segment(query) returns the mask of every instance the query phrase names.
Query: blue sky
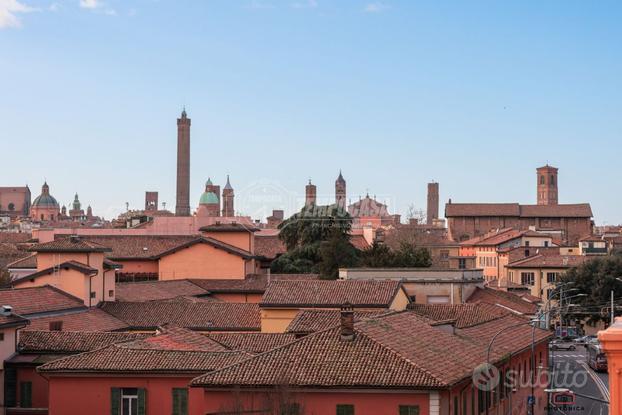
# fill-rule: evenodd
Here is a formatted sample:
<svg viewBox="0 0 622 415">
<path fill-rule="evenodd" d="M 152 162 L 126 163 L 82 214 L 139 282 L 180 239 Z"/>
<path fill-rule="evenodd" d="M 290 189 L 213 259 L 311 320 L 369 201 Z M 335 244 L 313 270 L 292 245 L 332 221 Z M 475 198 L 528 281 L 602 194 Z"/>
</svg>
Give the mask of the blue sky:
<svg viewBox="0 0 622 415">
<path fill-rule="evenodd" d="M 560 203 L 591 202 L 597 223 L 622 223 L 620 146 L 622 134 L 622 3 L 615 1 L 510 1 L 284 0 L 0 0 L 0 150 L 3 154 L 0 186 L 29 184 L 36 196 L 45 177 L 58 201 L 69 204 L 75 192 L 99 214 L 109 218 L 125 209 L 125 202 L 135 209 L 144 205 L 144 190 L 157 190 L 169 209 L 174 207 L 176 120 L 184 104 L 192 120 L 191 205 L 196 205 L 208 176 L 223 186 L 228 173 L 238 196 L 236 210 L 256 217 L 281 206 L 290 212 L 301 200 L 307 179 L 312 178 L 320 196 L 332 197 L 334 181 L 341 168 L 348 183 L 348 195 L 353 201 L 366 192 L 388 202 L 390 211 L 404 213 L 410 203 L 425 209 L 427 181 L 440 181 L 441 201 L 535 203 L 535 168 L 548 162 L 560 168 Z"/>
</svg>

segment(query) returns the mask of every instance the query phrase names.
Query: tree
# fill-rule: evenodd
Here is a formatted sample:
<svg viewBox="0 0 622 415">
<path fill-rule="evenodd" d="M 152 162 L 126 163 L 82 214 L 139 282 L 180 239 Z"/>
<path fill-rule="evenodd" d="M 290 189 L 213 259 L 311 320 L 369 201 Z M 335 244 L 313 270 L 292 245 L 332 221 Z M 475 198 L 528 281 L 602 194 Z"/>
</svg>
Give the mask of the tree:
<svg viewBox="0 0 622 415">
<path fill-rule="evenodd" d="M 363 251 L 360 256 L 360 266 L 370 268 L 386 268 L 395 266 L 396 260 L 396 256 L 389 246 L 381 243 L 374 242 L 370 247 Z"/>
<path fill-rule="evenodd" d="M 320 275 L 326 279 L 337 279 L 339 268 L 356 266 L 358 263 L 358 257 L 356 248 L 349 242 L 349 237 L 345 236 L 339 231 L 334 231 L 329 239 L 321 243 L 320 248 L 320 256 L 321 260 L 319 264 Z"/>
<path fill-rule="evenodd" d="M 588 295 L 584 297 L 574 297 L 571 302 L 578 307 L 571 307 L 566 313 L 570 318 L 585 319 L 594 322 L 601 320 L 609 321 L 609 308 L 611 291 L 614 290 L 614 297 L 618 299 L 622 296 L 622 282 L 615 280 L 622 277 L 622 256 L 615 255 L 595 258 L 567 271 L 557 284 L 565 284 L 574 290 L 571 295 L 583 293 Z"/>
<path fill-rule="evenodd" d="M 351 229 L 352 220 L 349 214 L 337 205 L 319 206 L 311 205 L 305 207 L 279 225 L 280 232 L 279 236 L 286 246 L 288 251 L 273 262 L 271 266 L 271 271 L 277 273 L 318 273 L 327 278 L 336 278 L 339 266 L 356 266 L 356 251 L 349 241 L 349 233 Z"/>
<path fill-rule="evenodd" d="M 396 267 L 430 267 L 432 264 L 432 259 L 428 250 L 421 247 L 417 247 L 413 244 L 404 242 L 400 244 L 399 250 L 396 253 Z"/>
</svg>

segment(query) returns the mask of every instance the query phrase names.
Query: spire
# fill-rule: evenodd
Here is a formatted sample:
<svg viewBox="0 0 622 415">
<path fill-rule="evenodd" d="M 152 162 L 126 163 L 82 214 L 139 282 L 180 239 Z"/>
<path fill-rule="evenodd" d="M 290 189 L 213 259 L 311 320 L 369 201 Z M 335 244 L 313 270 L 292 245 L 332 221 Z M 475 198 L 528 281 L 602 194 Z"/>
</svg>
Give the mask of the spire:
<svg viewBox="0 0 622 415">
<path fill-rule="evenodd" d="M 208 177 L 208 179 L 206 183 L 206 186 L 212 186 L 213 184 L 210 177 Z"/>
<path fill-rule="evenodd" d="M 337 179 L 337 182 L 345 182 L 345 179 L 343 178 L 341 168 L 339 171 L 339 175 Z"/>
<path fill-rule="evenodd" d="M 229 176 L 228 174 L 227 176 L 227 181 L 225 186 L 224 189 L 229 190 L 233 190 L 233 189 L 230 183 Z"/>
<path fill-rule="evenodd" d="M 186 109 L 184 105 L 181 115 L 182 118 L 186 118 L 187 116 Z"/>
</svg>

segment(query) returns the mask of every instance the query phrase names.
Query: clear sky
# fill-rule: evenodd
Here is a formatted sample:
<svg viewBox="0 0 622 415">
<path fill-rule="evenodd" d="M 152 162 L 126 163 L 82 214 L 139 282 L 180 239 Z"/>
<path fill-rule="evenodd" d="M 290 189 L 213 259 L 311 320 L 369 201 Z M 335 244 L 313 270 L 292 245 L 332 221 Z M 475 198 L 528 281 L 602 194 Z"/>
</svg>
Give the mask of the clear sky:
<svg viewBox="0 0 622 415">
<path fill-rule="evenodd" d="M 191 204 L 196 207 L 208 175 L 223 186 L 228 173 L 237 195 L 235 210 L 258 217 L 275 208 L 295 209 L 310 177 L 318 187 L 318 195 L 332 198 L 334 181 L 341 168 L 348 183 L 348 197 L 354 201 L 366 192 L 388 202 L 390 212 L 404 213 L 410 203 L 425 209 L 427 181 L 440 181 L 441 202 L 535 202 L 535 168 L 548 162 L 560 169 L 560 203 L 591 202 L 597 223 L 622 223 L 620 184 L 622 180 L 622 1 L 570 1 L 219 0 L 0 0 L 0 186 L 29 184 L 36 197 L 45 177 L 60 204 L 69 204 L 75 192 L 100 215 L 109 218 L 126 208 L 142 208 L 145 190 L 157 190 L 169 209 L 175 207 L 176 119 L 184 105 L 192 119 Z"/>
</svg>

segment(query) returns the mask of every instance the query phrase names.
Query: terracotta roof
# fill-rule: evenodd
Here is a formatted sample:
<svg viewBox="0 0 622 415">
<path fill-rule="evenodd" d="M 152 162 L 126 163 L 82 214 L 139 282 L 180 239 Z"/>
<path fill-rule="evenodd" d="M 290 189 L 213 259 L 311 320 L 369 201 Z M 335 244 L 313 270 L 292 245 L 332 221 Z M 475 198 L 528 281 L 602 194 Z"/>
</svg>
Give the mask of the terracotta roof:
<svg viewBox="0 0 622 415">
<path fill-rule="evenodd" d="M 32 318 L 29 330 L 49 330 L 50 322 L 62 322 L 62 331 L 114 331 L 126 329 L 128 324 L 97 308 L 85 308 L 75 312 L 65 313 L 42 317 Z"/>
<path fill-rule="evenodd" d="M 537 305 L 523 299 L 521 297 L 511 293 L 499 290 L 488 288 L 476 288 L 472 295 L 467 299 L 467 303 L 484 303 L 501 306 L 520 314 L 532 315 L 536 313 L 538 309 Z"/>
<path fill-rule="evenodd" d="M 17 286 L 21 283 L 26 281 L 27 282 L 31 281 L 39 277 L 47 275 L 63 270 L 72 269 L 82 273 L 83 274 L 88 276 L 97 274 L 98 270 L 80 262 L 71 260 L 73 261 L 64 262 L 56 266 L 50 267 L 16 279 L 12 280 L 11 283 L 12 286 Z"/>
<path fill-rule="evenodd" d="M 452 305 L 446 304 L 411 304 L 409 309 L 418 314 L 435 321 L 446 321 L 450 320 L 455 321 L 455 328 L 462 328 L 468 327 L 499 318 L 509 314 L 510 312 L 492 304 L 478 304 L 472 303 L 470 304 L 456 304 Z"/>
<path fill-rule="evenodd" d="M 13 307 L 13 312 L 19 315 L 29 317 L 35 314 L 55 312 L 63 310 L 67 310 L 86 309 L 82 300 L 52 286 L 46 285 L 45 286 L 16 289 L 0 289 L 0 305 L 9 305 Z"/>
<path fill-rule="evenodd" d="M 588 218 L 593 216 L 590 205 L 588 204 L 569 204 L 547 205 L 521 205 L 517 203 L 449 203 L 445 205 L 445 217 L 475 216 L 484 217 L 497 217 L 501 216 L 508 217 L 575 217 Z"/>
<path fill-rule="evenodd" d="M 356 249 L 360 250 L 364 250 L 370 247 L 370 245 L 364 237 L 363 235 L 352 235 L 350 238 L 350 242 Z"/>
<path fill-rule="evenodd" d="M 237 223 L 216 223 L 204 226 L 198 229 L 203 232 L 256 232 L 260 229 L 255 227 L 254 227 L 243 224 Z"/>
<path fill-rule="evenodd" d="M 556 205 L 520 205 L 521 217 L 568 217 L 587 218 L 591 218 L 593 215 L 591 208 L 589 204 L 560 204 Z"/>
<path fill-rule="evenodd" d="M 233 350 L 238 350 L 253 354 L 257 354 L 265 352 L 292 342 L 296 340 L 295 334 L 283 333 L 209 333 L 209 338 L 221 344 L 227 348 Z"/>
<path fill-rule="evenodd" d="M 14 314 L 6 316 L 0 314 L 0 328 L 14 327 L 21 326 L 25 326 L 29 324 L 29 320 L 25 318 Z"/>
<path fill-rule="evenodd" d="M 504 279 L 501 283 L 501 287 L 498 287 L 500 283 L 498 279 L 494 279 L 489 281 L 488 280 L 487 287 L 495 289 L 502 288 L 507 288 L 513 290 L 530 290 L 530 287 L 513 282 L 506 279 Z"/>
<path fill-rule="evenodd" d="M 105 235 L 103 236 L 88 236 L 89 240 L 104 246 L 110 247 L 111 251 L 106 256 L 112 259 L 151 259 L 159 256 L 163 253 L 188 242 L 196 239 L 198 235 L 176 236 L 133 236 L 127 236 Z"/>
<path fill-rule="evenodd" d="M 6 268 L 15 269 L 37 269 L 37 254 L 32 254 L 13 262 L 6 265 Z"/>
<path fill-rule="evenodd" d="M 283 280 L 271 282 L 268 286 L 260 303 L 261 307 L 307 307 L 318 306 L 338 308 L 347 303 L 359 308 L 388 308 L 402 287 L 400 281 L 354 280 L 317 280 L 307 281 Z"/>
<path fill-rule="evenodd" d="M 263 294 L 268 286 L 268 281 L 278 281 L 291 280 L 302 281 L 319 280 L 319 274 L 272 274 L 269 276 L 266 274 L 250 274 L 244 279 L 190 279 L 191 282 L 212 293 L 254 293 Z"/>
<path fill-rule="evenodd" d="M 581 242 L 606 242 L 606 241 L 603 237 L 596 235 L 587 235 L 578 240 Z"/>
<path fill-rule="evenodd" d="M 150 302 L 106 302 L 100 306 L 102 310 L 125 322 L 130 327 L 136 329 L 152 329 L 165 324 L 172 324 L 177 326 L 200 331 L 260 331 L 260 316 L 258 304 L 242 303 L 185 302 L 148 301 Z"/>
<path fill-rule="evenodd" d="M 31 255 L 31 253 L 27 251 L 21 249 L 14 244 L 4 243 L 0 243 L 0 269 L 4 269 L 7 265 L 18 260 L 25 258 Z"/>
<path fill-rule="evenodd" d="M 252 258 L 252 254 L 247 251 L 221 241 L 208 237 L 199 237 L 192 240 L 170 249 L 167 251 L 163 252 L 153 258 L 157 259 L 162 257 L 176 252 L 180 250 L 196 244 L 203 243 L 222 250 L 231 254 L 239 256 L 245 259 L 249 259 Z"/>
<path fill-rule="evenodd" d="M 448 219 L 449 217 L 470 216 L 487 216 L 494 217 L 499 216 L 520 217 L 520 207 L 518 203 L 449 203 L 445 205 L 445 215 Z"/>
<path fill-rule="evenodd" d="M 341 339 L 339 326 L 308 335 L 294 342 L 237 364 L 193 379 L 192 386 L 228 386 L 257 387 L 281 384 L 285 378 L 289 385 L 304 387 L 348 387 L 434 389 L 444 388 L 470 376 L 474 368 L 483 361 L 485 348 L 482 344 L 446 332 L 430 325 L 430 321 L 411 312 L 401 312 L 355 323 L 355 339 L 347 342 Z"/>
<path fill-rule="evenodd" d="M 255 235 L 254 252 L 256 256 L 263 257 L 269 259 L 273 259 L 287 251 L 284 243 L 280 239 L 277 235 L 265 236 L 261 236 Z"/>
<path fill-rule="evenodd" d="M 18 349 L 20 353 L 56 353 L 58 354 L 83 352 L 107 346 L 115 343 L 131 341 L 146 337 L 147 334 L 130 333 L 122 332 L 99 332 L 77 331 L 32 331 L 29 329 L 20 331 L 19 336 Z"/>
<path fill-rule="evenodd" d="M 32 233 L 4 232 L 0 232 L 0 243 L 8 243 L 12 244 L 25 243 L 32 239 Z"/>
<path fill-rule="evenodd" d="M 133 302 L 171 299 L 180 296 L 192 296 L 207 295 L 208 291 L 188 280 L 164 280 L 162 281 L 128 282 L 126 283 L 116 283 L 116 300 L 124 302 Z"/>
<path fill-rule="evenodd" d="M 219 344 L 204 336 L 196 335 L 185 330 L 167 328 L 161 335 L 126 343 L 120 343 L 83 353 L 56 360 L 38 367 L 38 371 L 45 373 L 86 373 L 90 372 L 101 373 L 119 373 L 123 374 L 140 373 L 184 374 L 191 373 L 202 373 L 228 366 L 248 357 L 246 353 L 226 350 Z M 199 340 L 196 336 L 203 337 Z"/>
<path fill-rule="evenodd" d="M 340 321 L 340 310 L 299 310 L 295 317 L 290 323 L 286 331 L 290 333 L 305 334 L 316 332 L 338 325 Z M 354 311 L 354 321 L 358 321 L 379 316 L 392 312 L 388 309 L 373 311 Z"/>
<path fill-rule="evenodd" d="M 85 239 L 81 237 L 71 236 L 44 243 L 36 244 L 29 249 L 30 251 L 39 252 L 109 252 L 111 249 L 90 240 Z"/>
<path fill-rule="evenodd" d="M 506 265 L 507 268 L 572 268 L 580 265 L 587 261 L 591 260 L 592 258 L 581 255 L 545 255 L 539 254 L 512 262 Z"/>
</svg>

